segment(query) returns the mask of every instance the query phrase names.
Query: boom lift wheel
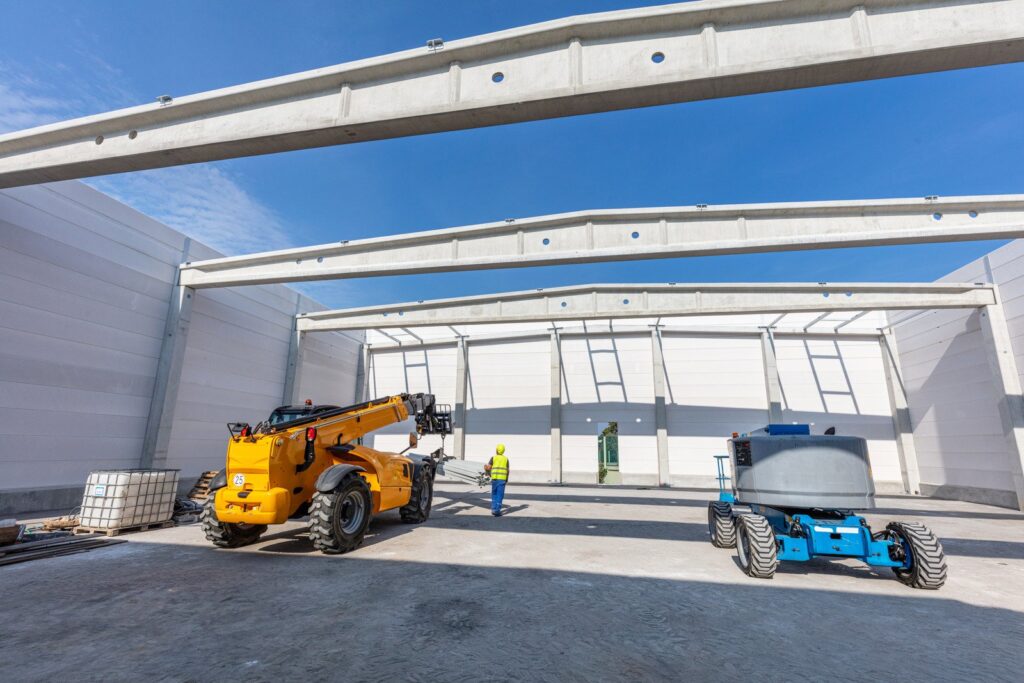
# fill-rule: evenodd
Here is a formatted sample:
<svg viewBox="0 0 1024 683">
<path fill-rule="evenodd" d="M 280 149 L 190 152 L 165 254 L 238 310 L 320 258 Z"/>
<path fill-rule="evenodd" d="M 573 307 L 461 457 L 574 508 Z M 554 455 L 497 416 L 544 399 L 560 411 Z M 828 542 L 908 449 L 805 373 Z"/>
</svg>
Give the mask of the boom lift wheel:
<svg viewBox="0 0 1024 683">
<path fill-rule="evenodd" d="M 721 501 L 710 501 L 708 507 L 708 526 L 711 543 L 717 548 L 731 548 L 736 546 L 736 527 L 732 517 L 732 507 L 729 503 Z"/>
<path fill-rule="evenodd" d="M 407 505 L 400 508 L 400 515 L 403 522 L 409 524 L 416 524 L 424 522 L 429 516 L 432 503 L 432 488 L 433 484 L 427 466 L 419 467 L 419 472 L 414 480 L 410 497 L 410 501 Z"/>
<path fill-rule="evenodd" d="M 309 534 L 314 547 L 325 553 L 334 554 L 344 553 L 353 550 L 361 544 L 370 520 L 371 512 L 371 500 L 369 487 L 362 477 L 352 474 L 344 479 L 335 490 L 327 492 L 316 492 L 309 509 Z"/>
<path fill-rule="evenodd" d="M 761 515 L 751 514 L 742 514 L 737 517 L 736 529 L 737 533 L 736 544 L 740 563 L 743 570 L 750 577 L 772 579 L 778 564 L 776 540 L 772 529 L 767 519 Z"/>
<path fill-rule="evenodd" d="M 891 534 L 890 538 L 901 545 L 909 564 L 906 568 L 893 568 L 896 578 L 903 583 L 914 588 L 934 590 L 944 585 L 947 575 L 947 567 L 942 546 L 932 532 L 922 524 L 914 522 L 892 522 L 887 525 L 887 533 Z"/>
<path fill-rule="evenodd" d="M 209 495 L 200 515 L 201 525 L 206 538 L 218 547 L 227 548 L 235 548 L 254 543 L 258 541 L 261 534 L 267 530 L 266 525 L 260 525 L 221 523 L 217 518 L 215 504 L 216 490 Z"/>
</svg>

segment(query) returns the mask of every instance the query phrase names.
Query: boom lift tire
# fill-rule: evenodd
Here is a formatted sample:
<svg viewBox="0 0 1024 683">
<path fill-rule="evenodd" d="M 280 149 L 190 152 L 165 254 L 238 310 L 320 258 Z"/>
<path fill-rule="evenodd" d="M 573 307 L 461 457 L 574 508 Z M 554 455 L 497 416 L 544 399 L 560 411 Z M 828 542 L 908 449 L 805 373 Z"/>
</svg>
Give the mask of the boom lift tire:
<svg viewBox="0 0 1024 683">
<path fill-rule="evenodd" d="M 361 544 L 370 520 L 372 506 L 369 486 L 363 478 L 353 473 L 347 477 L 332 491 L 315 493 L 309 508 L 309 536 L 315 548 L 327 554 L 338 554 L 352 551 Z"/>
<path fill-rule="evenodd" d="M 732 515 L 732 508 L 729 503 L 720 501 L 711 501 L 708 507 L 708 528 L 712 545 L 719 548 L 732 548 L 736 546 L 736 527 Z"/>
<path fill-rule="evenodd" d="M 426 521 L 429 516 L 432 504 L 432 492 L 433 484 L 427 466 L 421 466 L 414 480 L 409 504 L 400 508 L 400 515 L 403 522 L 409 524 L 417 524 Z"/>
<path fill-rule="evenodd" d="M 211 494 L 208 498 L 200 515 L 201 524 L 205 537 L 215 545 L 224 548 L 236 548 L 257 542 L 259 538 L 268 528 L 264 525 L 222 523 L 217 519 L 215 504 L 215 494 Z"/>
<path fill-rule="evenodd" d="M 737 517 L 737 534 L 736 545 L 741 566 L 744 572 L 749 576 L 756 578 L 772 579 L 778 565 L 776 540 L 772 529 L 767 519 L 761 515 L 751 514 L 742 514 Z"/>
<path fill-rule="evenodd" d="M 887 531 L 895 536 L 894 540 L 898 540 L 909 555 L 911 561 L 909 568 L 893 568 L 896 578 L 903 583 L 913 588 L 935 590 L 943 586 L 947 576 L 947 567 L 942 546 L 932 532 L 922 524 L 914 522 L 892 522 L 887 525 Z"/>
</svg>

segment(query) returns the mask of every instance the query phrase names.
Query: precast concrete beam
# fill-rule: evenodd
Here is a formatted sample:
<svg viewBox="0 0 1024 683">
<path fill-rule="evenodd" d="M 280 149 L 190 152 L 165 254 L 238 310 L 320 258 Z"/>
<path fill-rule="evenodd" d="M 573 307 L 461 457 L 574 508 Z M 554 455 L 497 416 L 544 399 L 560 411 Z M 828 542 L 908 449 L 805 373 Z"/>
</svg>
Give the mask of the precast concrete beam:
<svg viewBox="0 0 1024 683">
<path fill-rule="evenodd" d="M 166 98 L 154 103 L 0 136 L 0 187 L 4 187 L 308 148 L 606 111 L 751 94 L 1011 62 L 1024 59 L 1024 0 L 706 0 L 566 18 L 189 96 Z"/>
<path fill-rule="evenodd" d="M 996 301 L 992 285 L 945 283 L 773 283 L 713 284 L 626 284 L 592 285 L 545 289 L 307 313 L 299 315 L 297 329 L 307 331 L 377 329 L 387 327 L 407 327 L 576 320 L 675 317 L 706 315 L 811 311 L 927 309 L 932 308 L 969 308 L 990 305 Z"/>
<path fill-rule="evenodd" d="M 764 333 L 764 327 L 722 326 L 717 325 L 697 326 L 659 325 L 661 336 L 759 337 Z M 880 334 L 876 331 L 836 332 L 832 330 L 811 331 L 804 332 L 802 328 L 773 328 L 772 337 L 794 337 L 802 339 L 851 340 L 876 340 Z M 559 338 L 592 337 L 596 335 L 637 336 L 650 334 L 651 325 L 618 325 L 613 328 L 595 330 L 591 327 L 556 327 Z M 461 334 L 467 341 L 477 342 L 492 341 L 509 341 L 544 338 L 550 336 L 551 328 L 484 334 Z M 377 343 L 369 344 L 373 351 L 423 348 L 456 345 L 459 337 L 441 337 L 437 338 L 425 338 L 421 341 Z"/>
<path fill-rule="evenodd" d="M 979 196 L 650 208 L 583 211 L 381 237 L 186 263 L 181 267 L 181 283 L 195 288 L 500 268 L 777 251 L 1012 238 L 1024 237 L 1024 195 Z"/>
</svg>

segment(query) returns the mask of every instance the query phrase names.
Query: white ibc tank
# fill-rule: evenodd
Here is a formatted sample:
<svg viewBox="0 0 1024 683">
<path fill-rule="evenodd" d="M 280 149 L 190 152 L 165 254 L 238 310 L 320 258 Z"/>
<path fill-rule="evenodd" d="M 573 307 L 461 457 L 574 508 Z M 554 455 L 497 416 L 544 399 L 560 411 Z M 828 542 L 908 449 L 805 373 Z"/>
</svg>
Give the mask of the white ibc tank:
<svg viewBox="0 0 1024 683">
<path fill-rule="evenodd" d="M 174 501 L 177 490 L 179 470 L 105 470 L 90 473 L 85 489 L 79 519 L 80 526 L 95 529 L 117 529 L 168 521 L 173 517 Z"/>
</svg>

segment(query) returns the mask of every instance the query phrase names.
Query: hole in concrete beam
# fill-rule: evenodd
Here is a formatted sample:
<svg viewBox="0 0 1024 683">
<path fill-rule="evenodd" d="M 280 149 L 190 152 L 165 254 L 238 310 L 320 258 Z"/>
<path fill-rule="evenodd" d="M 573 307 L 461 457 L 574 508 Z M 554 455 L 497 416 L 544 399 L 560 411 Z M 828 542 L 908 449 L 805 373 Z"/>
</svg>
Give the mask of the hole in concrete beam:
<svg viewBox="0 0 1024 683">
<path fill-rule="evenodd" d="M 545 238 L 542 240 L 542 244 L 546 246 L 550 244 L 550 240 L 549 238 Z"/>
<path fill-rule="evenodd" d="M 977 218 L 978 214 L 978 212 L 973 210 L 970 210 L 968 214 L 970 218 Z"/>
<path fill-rule="evenodd" d="M 935 212 L 934 214 L 933 212 L 932 218 L 936 221 L 942 220 L 943 214 L 939 212 Z"/>
<path fill-rule="evenodd" d="M 658 64 L 662 63 L 665 59 L 665 55 L 661 51 L 657 52 L 654 52 L 651 57 L 652 62 Z"/>
<path fill-rule="evenodd" d="M 136 130 L 130 130 L 128 134 L 129 139 L 134 140 L 138 135 L 138 131 Z"/>
<path fill-rule="evenodd" d="M 491 78 L 494 83 L 501 83 L 504 79 L 504 75 L 501 71 L 493 73 Z"/>
<path fill-rule="evenodd" d="M 104 141 L 104 136 L 102 135 L 97 135 L 95 139 L 95 144 L 97 145 L 101 145 Z"/>
</svg>

